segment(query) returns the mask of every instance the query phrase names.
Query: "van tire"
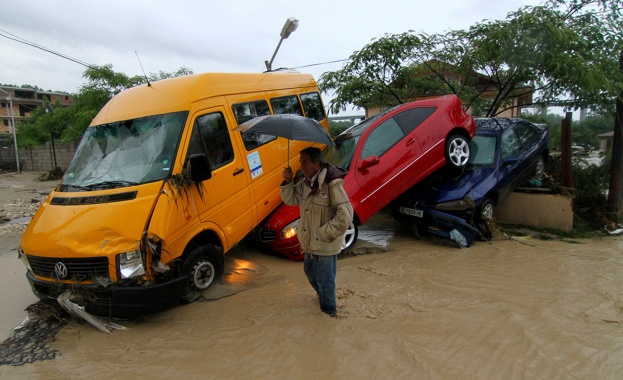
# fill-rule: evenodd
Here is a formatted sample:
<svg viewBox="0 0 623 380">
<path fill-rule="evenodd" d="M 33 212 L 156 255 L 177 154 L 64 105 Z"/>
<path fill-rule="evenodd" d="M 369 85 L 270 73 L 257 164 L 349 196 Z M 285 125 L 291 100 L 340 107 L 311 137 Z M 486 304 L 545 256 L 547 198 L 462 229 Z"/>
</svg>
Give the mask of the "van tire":
<svg viewBox="0 0 623 380">
<path fill-rule="evenodd" d="M 449 137 L 446 142 L 445 147 L 445 154 L 446 162 L 449 167 L 456 168 L 460 168 L 465 166 L 469 160 L 470 156 L 470 143 L 468 139 L 462 135 L 458 134 Z"/>
<path fill-rule="evenodd" d="M 211 245 L 195 247 L 189 254 L 187 258 L 181 267 L 182 275 L 189 275 L 189 279 L 182 293 L 181 299 L 181 303 L 187 304 L 194 302 L 200 298 L 202 292 L 212 286 L 215 282 L 219 281 L 223 273 L 224 265 L 223 256 L 217 248 Z"/>
</svg>

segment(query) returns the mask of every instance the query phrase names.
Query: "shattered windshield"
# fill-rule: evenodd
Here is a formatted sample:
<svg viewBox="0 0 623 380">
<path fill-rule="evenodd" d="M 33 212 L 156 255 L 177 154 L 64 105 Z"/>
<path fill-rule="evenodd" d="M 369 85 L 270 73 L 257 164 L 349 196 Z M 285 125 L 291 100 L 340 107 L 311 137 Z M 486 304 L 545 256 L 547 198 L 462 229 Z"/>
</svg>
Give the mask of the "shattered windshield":
<svg viewBox="0 0 623 380">
<path fill-rule="evenodd" d="M 492 136 L 487 136 L 475 135 L 472 139 L 470 143 L 470 148 L 471 152 L 468 164 L 479 166 L 485 166 L 493 164 L 495 159 L 496 147 L 496 138 Z"/>
<path fill-rule="evenodd" d="M 187 111 L 167 114 L 152 116 L 106 124 L 87 128 L 63 179 L 61 191 L 83 191 L 122 187 L 161 180 L 168 176 L 172 166 L 181 133 L 187 116 Z"/>
</svg>

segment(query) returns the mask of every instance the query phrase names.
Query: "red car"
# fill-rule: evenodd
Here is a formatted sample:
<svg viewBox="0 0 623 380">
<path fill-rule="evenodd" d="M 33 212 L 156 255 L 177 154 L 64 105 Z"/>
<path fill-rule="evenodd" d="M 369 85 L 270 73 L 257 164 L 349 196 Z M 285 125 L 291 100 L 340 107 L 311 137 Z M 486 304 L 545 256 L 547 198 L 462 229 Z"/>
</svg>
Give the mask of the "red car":
<svg viewBox="0 0 623 380">
<path fill-rule="evenodd" d="M 347 169 L 344 185 L 355 212 L 354 220 L 346 235 L 343 246 L 346 250 L 357 240 L 358 226 L 366 222 L 370 217 L 418 182 L 446 164 L 455 167 L 463 167 L 470 157 L 469 144 L 475 132 L 474 119 L 463 110 L 461 101 L 454 95 L 410 102 L 382 112 L 348 129 L 335 138 L 336 147 L 327 147 L 323 152 L 325 162 Z M 259 240 L 273 250 L 295 260 L 303 260 L 295 229 L 299 216 L 299 208 L 282 204 L 264 221 L 259 230 Z"/>
</svg>

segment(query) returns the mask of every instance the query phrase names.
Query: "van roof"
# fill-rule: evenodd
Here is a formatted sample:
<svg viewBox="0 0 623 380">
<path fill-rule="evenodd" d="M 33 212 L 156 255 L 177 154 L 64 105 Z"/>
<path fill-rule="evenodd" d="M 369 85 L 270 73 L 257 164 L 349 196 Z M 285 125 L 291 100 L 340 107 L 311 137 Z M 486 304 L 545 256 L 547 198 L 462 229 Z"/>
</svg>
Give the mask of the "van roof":
<svg viewBox="0 0 623 380">
<path fill-rule="evenodd" d="M 311 74 L 304 74 L 290 71 L 286 72 L 278 72 L 254 73 L 204 73 L 178 77 L 152 82 L 150 86 L 143 84 L 123 91 L 115 96 L 104 106 L 90 124 L 97 125 L 140 117 L 189 110 L 193 102 L 211 97 L 260 91 L 272 91 L 281 89 L 305 87 L 315 87 L 316 83 Z"/>
</svg>

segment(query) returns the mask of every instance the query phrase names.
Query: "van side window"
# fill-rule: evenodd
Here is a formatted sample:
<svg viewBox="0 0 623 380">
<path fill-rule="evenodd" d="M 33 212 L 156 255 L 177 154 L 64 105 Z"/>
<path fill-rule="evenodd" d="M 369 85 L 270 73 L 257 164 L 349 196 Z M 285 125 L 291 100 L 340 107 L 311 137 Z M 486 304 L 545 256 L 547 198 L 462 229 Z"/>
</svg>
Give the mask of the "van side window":
<svg viewBox="0 0 623 380">
<path fill-rule="evenodd" d="M 195 121 L 190 143 L 189 148 L 189 154 L 206 153 L 213 170 L 233 161 L 233 149 L 229 133 L 223 116 L 220 112 L 199 116 Z"/>
<path fill-rule="evenodd" d="M 275 98 L 271 98 L 270 102 L 274 112 L 274 114 L 293 114 L 303 116 L 303 112 L 297 96 L 295 94 L 290 96 L 279 97 Z"/>
<path fill-rule="evenodd" d="M 321 101 L 320 94 L 316 92 L 311 93 L 301 94 L 301 99 L 306 117 L 314 119 L 318 121 L 322 120 L 326 118 L 325 112 Z"/>
<path fill-rule="evenodd" d="M 251 119 L 259 116 L 270 115 L 270 110 L 268 104 L 265 100 L 258 100 L 258 101 L 236 104 L 233 105 L 232 108 L 238 124 L 239 125 Z"/>
<path fill-rule="evenodd" d="M 259 100 L 251 102 L 235 104 L 232 107 L 238 125 L 259 116 L 270 115 L 270 110 L 268 104 L 265 100 Z M 254 133 L 248 133 L 246 132 L 242 134 L 243 142 L 247 151 L 257 148 L 259 146 L 274 140 L 278 137 L 269 135 Z"/>
</svg>

